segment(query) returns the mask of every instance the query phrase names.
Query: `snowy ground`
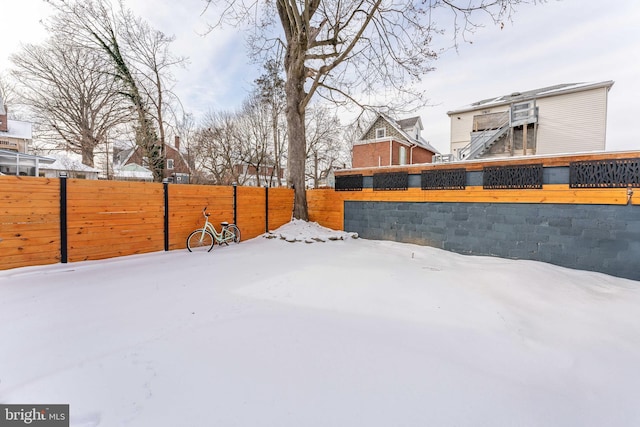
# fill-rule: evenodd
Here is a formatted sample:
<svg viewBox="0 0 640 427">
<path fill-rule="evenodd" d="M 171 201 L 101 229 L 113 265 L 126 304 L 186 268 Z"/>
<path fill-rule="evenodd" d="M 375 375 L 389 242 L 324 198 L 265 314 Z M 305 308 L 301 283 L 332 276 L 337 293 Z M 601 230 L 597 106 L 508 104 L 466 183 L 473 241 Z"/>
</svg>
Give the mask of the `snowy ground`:
<svg viewBox="0 0 640 427">
<path fill-rule="evenodd" d="M 210 253 L 164 252 L 100 261 L 0 271 L 0 403 L 71 404 L 71 426 L 280 426 L 640 426 L 640 282 L 531 262 L 463 256 L 426 247 L 359 239 L 298 222 L 275 232 L 273 240 L 261 237 L 229 247 L 217 247 Z"/>
</svg>

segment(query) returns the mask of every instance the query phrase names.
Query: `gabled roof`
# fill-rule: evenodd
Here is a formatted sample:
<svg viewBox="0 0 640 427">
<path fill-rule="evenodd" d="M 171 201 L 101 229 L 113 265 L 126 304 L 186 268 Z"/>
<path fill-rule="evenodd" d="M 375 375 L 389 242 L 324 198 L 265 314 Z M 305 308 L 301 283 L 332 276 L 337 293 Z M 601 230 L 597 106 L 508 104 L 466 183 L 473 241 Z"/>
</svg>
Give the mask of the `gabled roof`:
<svg viewBox="0 0 640 427">
<path fill-rule="evenodd" d="M 401 129 L 409 129 L 414 128 L 416 124 L 418 125 L 420 130 L 424 129 L 422 125 L 421 118 L 418 116 L 406 119 L 398 120 L 396 122 Z"/>
<path fill-rule="evenodd" d="M 612 81 L 602 81 L 604 82 L 570 83 L 566 83 L 520 92 L 514 92 L 510 94 L 481 100 L 460 108 L 447 112 L 448 115 L 471 111 L 496 106 L 510 104 L 514 102 L 521 102 L 540 98 L 589 90 L 600 88 L 605 88 L 610 89 L 614 82 Z"/>
<path fill-rule="evenodd" d="M 52 164 L 44 165 L 39 168 L 43 169 L 52 170 L 81 172 L 96 173 L 100 172 L 100 170 L 93 167 L 88 166 L 82 163 L 78 159 L 73 159 L 69 157 L 61 155 L 54 156 L 55 160 Z"/>
<path fill-rule="evenodd" d="M 412 129 L 417 122 L 421 131 L 423 128 L 421 120 L 418 116 L 407 119 L 399 120 L 397 121 L 385 113 L 379 112 L 378 114 L 362 135 L 366 135 L 373 127 L 379 118 L 383 118 L 387 122 L 400 134 L 408 141 L 413 144 L 415 144 L 436 154 L 439 154 L 439 151 L 423 138 L 421 136 L 417 139 L 413 136 L 407 133 L 406 129 Z"/>
</svg>

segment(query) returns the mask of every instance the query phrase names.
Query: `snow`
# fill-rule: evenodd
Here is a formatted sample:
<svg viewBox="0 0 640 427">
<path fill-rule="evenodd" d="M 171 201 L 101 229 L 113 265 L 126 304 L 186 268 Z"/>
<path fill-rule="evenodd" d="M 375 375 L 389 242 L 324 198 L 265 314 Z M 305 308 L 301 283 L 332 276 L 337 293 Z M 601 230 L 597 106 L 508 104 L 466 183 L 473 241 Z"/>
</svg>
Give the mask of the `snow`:
<svg viewBox="0 0 640 427">
<path fill-rule="evenodd" d="M 270 238 L 279 238 L 291 243 L 298 242 L 314 243 L 315 242 L 325 242 L 329 240 L 344 240 L 358 237 L 357 233 L 352 233 L 334 230 L 321 226 L 317 223 L 304 221 L 293 218 L 291 222 L 282 226 L 276 230 L 273 230 L 262 237 Z"/>
<path fill-rule="evenodd" d="M 52 157 L 56 160 L 52 164 L 44 165 L 40 166 L 40 169 L 53 170 L 66 171 L 89 172 L 101 172 L 101 170 L 84 164 L 78 159 L 72 158 L 66 155 L 62 154 L 58 154 Z"/>
<path fill-rule="evenodd" d="M 210 253 L 162 252 L 105 260 L 0 271 L 0 403 L 70 403 L 71 426 L 565 426 L 640 426 L 640 368 L 639 282 L 535 262 L 465 256 L 420 246 L 354 238 L 354 234 L 332 231 L 314 224 L 296 221 L 266 235 L 236 245 L 217 247 Z"/>
</svg>

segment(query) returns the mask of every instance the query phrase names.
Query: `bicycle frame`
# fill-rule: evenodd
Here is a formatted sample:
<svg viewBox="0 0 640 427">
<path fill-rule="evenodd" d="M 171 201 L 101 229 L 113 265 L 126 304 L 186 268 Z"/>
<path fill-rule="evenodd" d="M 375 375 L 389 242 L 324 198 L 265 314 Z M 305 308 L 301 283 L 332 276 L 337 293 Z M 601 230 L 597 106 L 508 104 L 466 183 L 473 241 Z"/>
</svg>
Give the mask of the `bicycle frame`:
<svg viewBox="0 0 640 427">
<path fill-rule="evenodd" d="M 213 236 L 215 240 L 218 244 L 233 242 L 235 237 L 234 233 L 224 233 L 230 225 L 234 225 L 225 222 L 221 223 L 221 231 L 218 233 L 215 227 L 209 220 L 210 213 L 206 213 L 207 206 L 203 210 L 203 215 L 205 218 L 205 223 L 202 229 L 200 240 L 202 241 L 204 237 L 206 231 L 210 232 Z"/>
</svg>

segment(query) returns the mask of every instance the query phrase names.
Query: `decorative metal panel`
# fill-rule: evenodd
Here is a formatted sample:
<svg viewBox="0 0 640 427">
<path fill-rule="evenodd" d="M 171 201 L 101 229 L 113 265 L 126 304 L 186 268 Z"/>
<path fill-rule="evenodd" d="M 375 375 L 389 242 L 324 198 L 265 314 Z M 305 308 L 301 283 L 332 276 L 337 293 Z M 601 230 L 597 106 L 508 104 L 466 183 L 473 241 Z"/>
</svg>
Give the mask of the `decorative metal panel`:
<svg viewBox="0 0 640 427">
<path fill-rule="evenodd" d="M 355 174 L 353 175 L 341 175 L 335 177 L 335 190 L 340 191 L 361 191 L 363 187 L 363 174 Z"/>
<path fill-rule="evenodd" d="M 374 191 L 391 190 L 408 190 L 408 173 L 404 172 L 397 172 L 395 173 L 378 173 L 373 175 L 373 187 Z"/>
<path fill-rule="evenodd" d="M 640 159 L 625 159 L 603 160 L 570 162 L 570 188 L 613 188 L 640 187 Z"/>
<path fill-rule="evenodd" d="M 462 167 L 457 169 L 446 169 L 426 170 L 421 172 L 421 188 L 424 190 L 464 190 L 466 187 L 466 170 Z"/>
<path fill-rule="evenodd" d="M 541 189 L 543 184 L 543 169 L 542 164 L 531 164 L 527 165 L 502 166 L 492 167 L 483 167 L 483 188 L 488 189 Z"/>
</svg>

